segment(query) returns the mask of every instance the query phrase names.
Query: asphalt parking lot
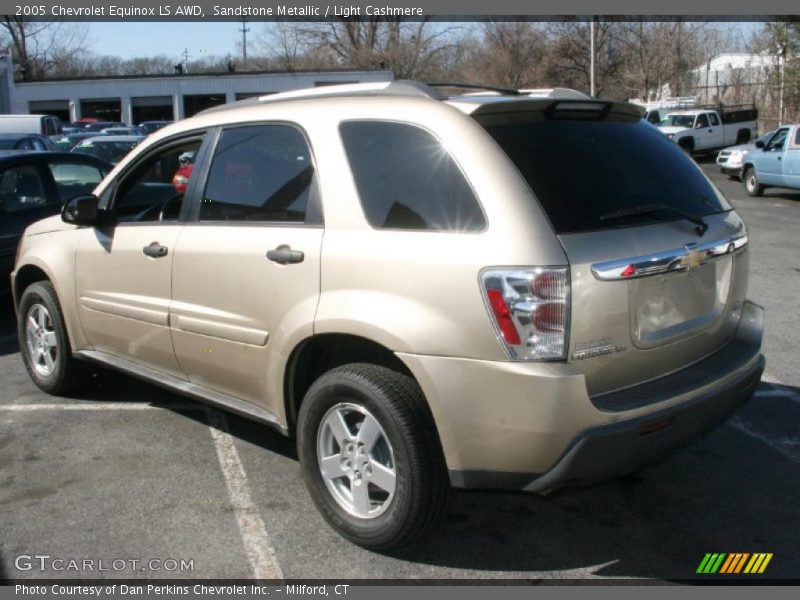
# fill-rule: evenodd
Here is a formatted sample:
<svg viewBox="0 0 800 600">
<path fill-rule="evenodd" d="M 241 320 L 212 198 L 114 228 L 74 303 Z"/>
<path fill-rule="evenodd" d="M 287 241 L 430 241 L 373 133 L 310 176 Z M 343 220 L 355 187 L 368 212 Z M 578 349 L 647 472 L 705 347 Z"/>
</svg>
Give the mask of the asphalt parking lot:
<svg viewBox="0 0 800 600">
<path fill-rule="evenodd" d="M 709 160 L 703 166 L 748 222 L 751 245 L 750 298 L 765 307 L 767 372 L 753 401 L 709 436 L 639 474 L 588 488 L 561 492 L 547 498 L 511 493 L 460 493 L 445 527 L 423 542 L 388 555 L 367 552 L 342 540 L 327 527 L 305 491 L 292 443 L 268 429 L 117 374 L 101 371 L 83 399 L 44 396 L 29 380 L 19 356 L 9 299 L 0 302 L 0 578 L 84 577 L 215 578 L 501 578 L 542 579 L 631 578 L 684 579 L 692 577 L 706 552 L 767 552 L 775 554 L 763 577 L 796 579 L 800 573 L 800 502 L 800 363 L 796 353 L 800 339 L 800 192 L 769 190 L 763 198 L 747 198 L 741 185 L 718 174 Z M 93 560 L 94 572 L 65 570 L 70 563 L 54 563 L 53 559 Z M 50 559 L 17 558 L 44 554 Z"/>
</svg>

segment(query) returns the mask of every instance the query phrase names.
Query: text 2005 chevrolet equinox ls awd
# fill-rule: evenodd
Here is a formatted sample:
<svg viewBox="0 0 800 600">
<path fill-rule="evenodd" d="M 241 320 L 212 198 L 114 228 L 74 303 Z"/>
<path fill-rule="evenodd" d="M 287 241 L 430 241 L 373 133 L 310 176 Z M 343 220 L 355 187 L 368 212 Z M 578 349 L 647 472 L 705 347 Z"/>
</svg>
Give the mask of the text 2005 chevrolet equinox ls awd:
<svg viewBox="0 0 800 600">
<path fill-rule="evenodd" d="M 507 95 L 464 96 L 447 99 L 423 84 L 396 82 L 280 94 L 211 110 L 156 132 L 124 159 L 90 195 L 70 200 L 61 216 L 32 224 L 20 244 L 13 280 L 22 354 L 31 377 L 44 391 L 65 395 L 85 380 L 86 360 L 101 363 L 270 424 L 297 439 L 301 468 L 311 496 L 328 522 L 345 537 L 368 548 L 387 548 L 410 540 L 431 529 L 445 512 L 452 487 L 546 491 L 632 471 L 719 423 L 752 395 L 762 372 L 762 309 L 747 301 L 748 242 L 745 224 L 689 157 L 641 118 L 639 108 L 559 90 L 541 98 Z"/>
</svg>

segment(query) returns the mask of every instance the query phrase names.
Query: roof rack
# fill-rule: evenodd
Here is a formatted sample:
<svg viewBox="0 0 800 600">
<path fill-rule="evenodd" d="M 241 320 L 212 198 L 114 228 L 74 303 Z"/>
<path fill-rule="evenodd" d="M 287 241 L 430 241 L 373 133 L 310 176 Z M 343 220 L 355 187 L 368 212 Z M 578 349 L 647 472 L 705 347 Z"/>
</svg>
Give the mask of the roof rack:
<svg viewBox="0 0 800 600">
<path fill-rule="evenodd" d="M 408 80 L 397 80 L 388 82 L 326 85 L 322 87 L 307 88 L 250 98 L 206 109 L 199 114 L 207 114 L 239 107 L 316 98 L 383 96 L 396 96 L 417 97 L 440 101 L 449 99 L 435 88 L 442 87 L 481 90 L 493 95 L 523 97 L 530 95 L 535 97 L 588 98 L 585 94 L 576 91 L 559 88 L 544 90 L 517 90 L 479 84 L 448 82 L 438 82 L 424 83 Z"/>
<path fill-rule="evenodd" d="M 426 84 L 408 80 L 397 80 L 389 82 L 328 85 L 323 87 L 302 89 L 259 97 L 259 102 L 264 103 L 279 101 L 320 97 L 365 96 L 417 96 L 440 100 L 444 99 L 443 96 Z"/>
<path fill-rule="evenodd" d="M 213 107 L 202 111 L 197 114 L 208 114 L 234 108 L 279 102 L 319 98 L 383 96 L 401 96 L 422 97 L 437 100 L 445 100 L 446 98 L 436 90 L 423 83 L 407 80 L 397 80 L 388 82 L 326 85 L 321 87 L 301 89 L 249 98 L 242 100 Z"/>
</svg>

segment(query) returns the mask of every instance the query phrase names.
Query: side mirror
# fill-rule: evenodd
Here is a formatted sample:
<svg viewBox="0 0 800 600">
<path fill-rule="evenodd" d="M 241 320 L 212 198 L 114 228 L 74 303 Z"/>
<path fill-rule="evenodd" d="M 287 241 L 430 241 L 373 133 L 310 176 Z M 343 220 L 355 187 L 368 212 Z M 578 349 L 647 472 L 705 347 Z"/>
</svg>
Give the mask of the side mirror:
<svg viewBox="0 0 800 600">
<path fill-rule="evenodd" d="M 77 225 L 93 225 L 97 224 L 99 215 L 98 206 L 98 198 L 93 195 L 82 195 L 71 198 L 62 208 L 61 217 L 64 222 Z"/>
<path fill-rule="evenodd" d="M 764 141 L 760 140 L 757 140 L 755 143 L 755 147 L 758 148 L 762 149 L 766 146 L 765 145 Z"/>
</svg>

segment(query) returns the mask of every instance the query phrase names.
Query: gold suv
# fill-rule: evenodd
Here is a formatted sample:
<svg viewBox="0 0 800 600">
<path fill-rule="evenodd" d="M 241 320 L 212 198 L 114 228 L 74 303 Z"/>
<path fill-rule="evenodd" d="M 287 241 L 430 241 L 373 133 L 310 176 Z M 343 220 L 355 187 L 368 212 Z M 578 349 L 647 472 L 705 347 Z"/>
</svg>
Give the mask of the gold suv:
<svg viewBox="0 0 800 600">
<path fill-rule="evenodd" d="M 404 543 L 433 528 L 445 512 L 453 488 L 507 488 L 541 493 L 635 470 L 720 422 L 752 395 L 763 369 L 761 308 L 747 301 L 748 239 L 743 221 L 688 156 L 641 118 L 641 109 L 625 103 L 592 99 L 570 90 L 444 97 L 434 88 L 410 82 L 333 87 L 256 98 L 210 110 L 156 132 L 119 163 L 91 194 L 67 202 L 61 215 L 30 226 L 21 242 L 12 279 L 22 353 L 30 376 L 41 389 L 56 394 L 74 392 L 85 380 L 89 362 L 109 366 L 261 421 L 297 439 L 301 470 L 315 503 L 334 529 L 358 544 L 378 550 Z"/>
</svg>

